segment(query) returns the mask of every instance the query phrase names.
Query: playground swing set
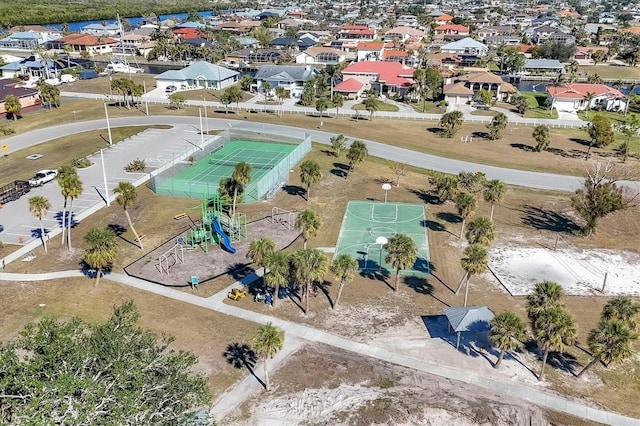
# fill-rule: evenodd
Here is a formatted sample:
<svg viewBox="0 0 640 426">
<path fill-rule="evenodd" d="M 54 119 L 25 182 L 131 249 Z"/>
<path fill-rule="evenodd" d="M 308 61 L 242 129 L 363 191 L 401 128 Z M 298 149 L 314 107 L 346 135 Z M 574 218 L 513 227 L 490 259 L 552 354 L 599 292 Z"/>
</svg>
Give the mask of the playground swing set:
<svg viewBox="0 0 640 426">
<path fill-rule="evenodd" d="M 210 245 L 215 245 L 219 244 L 228 252 L 234 254 L 237 250 L 233 247 L 232 242 L 248 238 L 247 229 L 247 220 L 245 214 L 237 213 L 233 216 L 229 216 L 223 213 L 223 202 L 218 193 L 211 196 L 204 195 L 202 203 L 193 209 L 199 208 L 201 211 L 201 220 L 195 224 L 183 235 L 182 239 L 186 245 L 193 249 L 200 247 L 207 253 Z"/>
</svg>

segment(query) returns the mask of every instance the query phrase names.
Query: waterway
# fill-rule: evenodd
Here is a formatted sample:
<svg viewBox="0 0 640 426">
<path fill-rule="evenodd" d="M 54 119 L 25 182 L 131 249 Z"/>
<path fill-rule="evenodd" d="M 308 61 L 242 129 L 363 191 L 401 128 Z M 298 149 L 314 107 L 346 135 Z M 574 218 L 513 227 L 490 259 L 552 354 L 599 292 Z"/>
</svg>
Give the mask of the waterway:
<svg viewBox="0 0 640 426">
<path fill-rule="evenodd" d="M 521 80 L 519 83 L 513 84 L 519 91 L 524 92 L 545 92 L 547 86 L 552 84 L 552 80 L 544 81 Z M 631 90 L 631 85 L 624 85 L 620 90 L 624 95 L 628 94 Z M 637 86 L 634 91 L 635 94 L 640 95 L 640 86 Z"/>
<path fill-rule="evenodd" d="M 99 24 L 103 22 L 106 22 L 110 24 L 117 24 L 117 19 L 101 21 L 103 20 L 82 21 L 68 23 L 70 32 L 79 32 L 84 27 L 91 24 Z M 188 15 L 188 13 L 180 13 L 178 14 L 172 14 L 160 15 L 160 20 L 172 19 L 178 21 L 184 20 Z M 143 24 L 144 18 L 142 17 L 132 17 L 130 18 L 121 18 L 122 21 L 127 20 L 130 22 L 133 28 Z M 204 18 L 208 18 L 213 15 L 213 11 L 202 11 L 197 13 Z M 55 24 L 45 25 L 48 27 L 52 27 L 60 30 L 63 24 L 59 23 L 60 24 Z"/>
</svg>

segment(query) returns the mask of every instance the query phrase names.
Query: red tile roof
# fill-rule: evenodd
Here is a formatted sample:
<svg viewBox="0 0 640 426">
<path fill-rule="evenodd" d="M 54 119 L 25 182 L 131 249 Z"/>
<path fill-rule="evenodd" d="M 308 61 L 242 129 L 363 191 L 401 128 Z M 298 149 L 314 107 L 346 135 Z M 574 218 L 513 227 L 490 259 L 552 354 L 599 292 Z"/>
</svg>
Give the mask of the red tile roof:
<svg viewBox="0 0 640 426">
<path fill-rule="evenodd" d="M 358 25 L 345 25 L 341 27 L 341 30 L 345 31 L 362 30 L 368 30 L 370 29 L 366 26 Z"/>
<path fill-rule="evenodd" d="M 382 42 L 362 42 L 357 45 L 358 50 L 367 50 L 378 51 L 382 49 L 384 45 Z"/>
<path fill-rule="evenodd" d="M 616 89 L 603 84 L 573 83 L 568 83 L 558 87 L 548 86 L 546 88 L 550 96 L 563 99 L 582 99 L 586 98 L 587 93 L 592 93 L 597 97 L 608 95 L 607 97 L 618 98 L 625 96 L 620 91 Z"/>
<path fill-rule="evenodd" d="M 356 93 L 360 91 L 364 87 L 364 83 L 354 78 L 348 78 L 334 87 L 334 91 L 349 93 Z"/>
<path fill-rule="evenodd" d="M 407 57 L 409 56 L 407 52 L 399 50 L 384 50 L 382 54 L 383 59 L 384 58 L 395 57 Z"/>
<path fill-rule="evenodd" d="M 99 37 L 95 35 L 91 34 L 87 34 L 73 33 L 55 40 L 57 42 L 61 42 L 65 44 L 75 45 L 92 46 L 104 45 L 113 44 L 117 44 L 119 41 L 106 37 Z"/>
<path fill-rule="evenodd" d="M 441 25 L 435 28 L 434 31 L 456 31 L 460 33 L 467 33 L 469 32 L 469 28 L 462 25 L 454 24 L 444 24 L 446 25 Z"/>
<path fill-rule="evenodd" d="M 407 87 L 413 84 L 412 79 L 415 68 L 405 66 L 398 62 L 368 61 L 362 61 L 351 64 L 343 70 L 343 75 L 354 74 L 377 75 L 377 80 L 391 86 L 402 86 Z"/>
<path fill-rule="evenodd" d="M 436 21 L 450 21 L 454 18 L 452 16 L 447 14 L 444 14 L 440 16 L 435 18 Z"/>
</svg>

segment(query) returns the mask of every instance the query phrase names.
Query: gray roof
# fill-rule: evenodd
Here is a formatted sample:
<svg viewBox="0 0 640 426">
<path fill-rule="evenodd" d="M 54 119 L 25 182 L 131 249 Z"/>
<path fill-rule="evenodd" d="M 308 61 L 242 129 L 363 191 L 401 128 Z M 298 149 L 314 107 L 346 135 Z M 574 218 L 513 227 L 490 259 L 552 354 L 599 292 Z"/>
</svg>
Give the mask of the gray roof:
<svg viewBox="0 0 640 426">
<path fill-rule="evenodd" d="M 454 331 L 458 332 L 473 331 L 479 331 L 480 328 L 487 328 L 491 320 L 493 320 L 494 316 L 493 312 L 486 306 L 469 306 L 465 307 L 445 307 L 444 312 Z M 486 323 L 486 325 L 480 323 Z"/>
<path fill-rule="evenodd" d="M 201 76 L 210 81 L 222 81 L 239 74 L 238 72 L 203 61 L 199 61 L 181 70 L 169 70 L 155 77 L 157 80 L 191 80 L 197 77 Z"/>
<path fill-rule="evenodd" d="M 560 69 L 565 67 L 559 60 L 553 59 L 526 59 L 523 68 L 530 68 L 539 69 L 543 68 L 554 69 Z"/>
<path fill-rule="evenodd" d="M 466 48 L 489 49 L 486 45 L 475 40 L 469 37 L 467 37 L 460 40 L 450 43 L 441 46 L 441 50 L 463 50 Z"/>
<path fill-rule="evenodd" d="M 317 70 L 313 67 L 303 66 L 293 66 L 271 65 L 266 65 L 259 68 L 255 76 L 256 80 L 288 81 L 306 81 L 316 74 Z"/>
</svg>

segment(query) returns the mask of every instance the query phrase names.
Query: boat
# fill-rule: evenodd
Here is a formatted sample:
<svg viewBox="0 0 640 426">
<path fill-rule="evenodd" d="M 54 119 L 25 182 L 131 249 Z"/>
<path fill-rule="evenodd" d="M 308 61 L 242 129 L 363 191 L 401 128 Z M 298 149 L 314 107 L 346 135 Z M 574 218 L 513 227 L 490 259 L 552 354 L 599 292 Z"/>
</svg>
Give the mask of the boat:
<svg viewBox="0 0 640 426">
<path fill-rule="evenodd" d="M 121 61 L 111 60 L 105 67 L 105 71 L 108 73 L 126 73 L 131 74 L 140 73 L 144 73 L 144 69 L 137 67 L 131 66 L 125 61 Z"/>
</svg>

